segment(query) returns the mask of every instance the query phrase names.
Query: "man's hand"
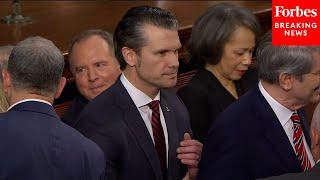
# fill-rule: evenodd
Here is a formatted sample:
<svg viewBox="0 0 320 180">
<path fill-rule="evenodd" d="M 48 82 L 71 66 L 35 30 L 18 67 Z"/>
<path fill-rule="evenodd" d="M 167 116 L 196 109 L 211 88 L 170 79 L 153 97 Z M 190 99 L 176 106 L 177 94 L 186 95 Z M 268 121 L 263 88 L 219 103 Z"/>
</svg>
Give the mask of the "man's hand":
<svg viewBox="0 0 320 180">
<path fill-rule="evenodd" d="M 188 168 L 188 171 L 184 179 L 196 179 L 196 178 L 198 171 L 198 164 L 200 160 L 201 156 L 202 148 L 203 145 L 199 141 L 192 139 L 189 133 L 185 133 L 184 135 L 184 139 L 180 142 L 180 146 L 181 147 L 177 148 L 177 154 L 178 152 L 177 158 L 181 160 L 181 163 L 185 164 Z"/>
</svg>

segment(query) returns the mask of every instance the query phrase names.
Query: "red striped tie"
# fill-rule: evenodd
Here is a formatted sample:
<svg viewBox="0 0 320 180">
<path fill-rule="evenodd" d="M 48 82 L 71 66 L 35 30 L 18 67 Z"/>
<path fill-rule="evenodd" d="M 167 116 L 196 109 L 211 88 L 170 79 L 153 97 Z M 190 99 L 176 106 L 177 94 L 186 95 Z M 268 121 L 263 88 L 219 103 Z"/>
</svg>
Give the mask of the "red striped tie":
<svg viewBox="0 0 320 180">
<path fill-rule="evenodd" d="M 292 119 L 294 129 L 293 140 L 295 151 L 298 158 L 301 164 L 301 168 L 304 172 L 305 171 L 311 168 L 311 164 L 308 158 L 304 144 L 303 139 L 303 131 L 302 131 L 300 119 L 297 113 L 293 113 L 292 117 L 291 115 L 291 121 Z"/>
<path fill-rule="evenodd" d="M 160 161 L 161 167 L 163 170 L 166 169 L 166 147 L 164 134 L 162 126 L 160 120 L 159 106 L 159 102 L 158 100 L 154 100 L 148 104 L 149 107 L 152 111 L 152 116 L 151 121 L 153 133 L 154 143 L 155 141 L 155 147 Z"/>
</svg>

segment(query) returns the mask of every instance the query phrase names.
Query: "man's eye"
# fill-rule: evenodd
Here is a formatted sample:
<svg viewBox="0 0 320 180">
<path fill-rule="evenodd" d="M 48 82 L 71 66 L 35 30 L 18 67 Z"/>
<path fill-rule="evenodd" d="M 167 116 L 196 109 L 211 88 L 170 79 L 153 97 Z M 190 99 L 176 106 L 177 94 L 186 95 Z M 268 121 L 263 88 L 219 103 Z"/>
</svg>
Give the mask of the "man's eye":
<svg viewBox="0 0 320 180">
<path fill-rule="evenodd" d="M 102 68 L 106 66 L 106 63 L 97 63 L 96 66 L 98 68 Z"/>
<path fill-rule="evenodd" d="M 85 72 L 86 69 L 84 68 L 76 68 L 75 71 L 77 73 L 81 73 Z"/>
<path fill-rule="evenodd" d="M 160 57 L 161 56 L 165 56 L 166 55 L 166 51 L 161 51 L 163 52 L 159 52 Z"/>
</svg>

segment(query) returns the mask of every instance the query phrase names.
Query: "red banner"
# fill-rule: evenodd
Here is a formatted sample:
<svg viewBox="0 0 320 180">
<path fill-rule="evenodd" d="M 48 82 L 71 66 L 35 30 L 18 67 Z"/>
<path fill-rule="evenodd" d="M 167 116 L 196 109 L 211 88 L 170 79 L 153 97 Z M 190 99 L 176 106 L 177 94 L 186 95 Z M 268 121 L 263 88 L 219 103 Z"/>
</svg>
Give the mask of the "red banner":
<svg viewBox="0 0 320 180">
<path fill-rule="evenodd" d="M 272 0 L 272 44 L 275 45 L 320 45 L 320 0 Z"/>
</svg>

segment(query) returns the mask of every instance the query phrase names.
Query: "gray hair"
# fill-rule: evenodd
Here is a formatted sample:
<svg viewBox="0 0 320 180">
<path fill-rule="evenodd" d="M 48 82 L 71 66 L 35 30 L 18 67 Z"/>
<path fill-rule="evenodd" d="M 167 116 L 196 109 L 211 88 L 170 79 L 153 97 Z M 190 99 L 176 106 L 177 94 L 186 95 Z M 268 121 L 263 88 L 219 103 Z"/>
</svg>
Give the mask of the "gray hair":
<svg viewBox="0 0 320 180">
<path fill-rule="evenodd" d="M 320 132 L 320 102 L 316 107 L 314 112 L 313 115 L 311 125 L 311 127 L 315 128 L 316 130 Z"/>
<path fill-rule="evenodd" d="M 272 36 L 270 31 L 265 34 L 260 43 L 257 50 L 256 58 L 258 73 L 260 79 L 272 84 L 279 84 L 279 77 L 280 73 L 286 73 L 295 76 L 301 80 L 302 75 L 310 72 L 314 63 L 313 58 L 311 53 L 313 50 L 312 48 L 304 46 L 272 46 Z"/>
<path fill-rule="evenodd" d="M 62 54 L 58 48 L 50 41 L 41 37 L 37 36 L 38 37 L 30 37 L 18 43 L 14 48 L 9 58 L 8 65 L 8 71 L 11 76 L 12 83 L 14 88 L 18 90 L 26 90 L 33 93 L 40 95 L 50 96 L 54 94 L 58 86 L 64 67 L 64 59 Z"/>
</svg>

